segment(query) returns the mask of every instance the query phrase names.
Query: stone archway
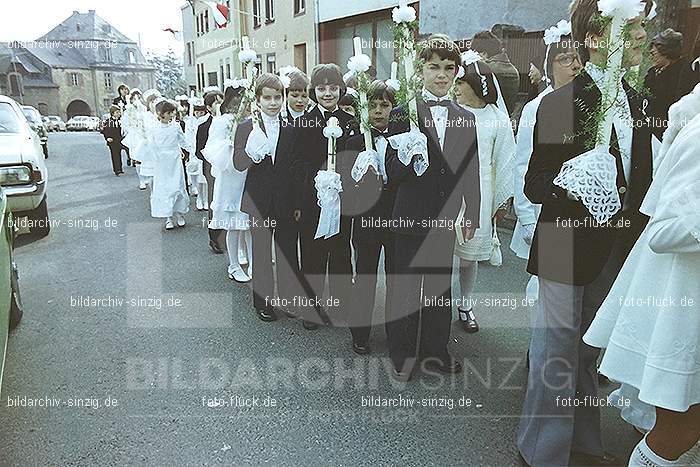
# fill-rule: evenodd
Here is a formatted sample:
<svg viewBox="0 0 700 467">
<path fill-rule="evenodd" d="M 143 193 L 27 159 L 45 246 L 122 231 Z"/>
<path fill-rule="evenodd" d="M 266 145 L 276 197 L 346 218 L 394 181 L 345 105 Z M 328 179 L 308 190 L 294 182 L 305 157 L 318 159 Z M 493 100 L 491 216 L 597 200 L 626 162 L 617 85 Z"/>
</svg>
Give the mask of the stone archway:
<svg viewBox="0 0 700 467">
<path fill-rule="evenodd" d="M 66 111 L 68 120 L 76 116 L 92 116 L 92 110 L 89 105 L 85 102 L 81 100 L 73 100 L 68 106 Z"/>
</svg>

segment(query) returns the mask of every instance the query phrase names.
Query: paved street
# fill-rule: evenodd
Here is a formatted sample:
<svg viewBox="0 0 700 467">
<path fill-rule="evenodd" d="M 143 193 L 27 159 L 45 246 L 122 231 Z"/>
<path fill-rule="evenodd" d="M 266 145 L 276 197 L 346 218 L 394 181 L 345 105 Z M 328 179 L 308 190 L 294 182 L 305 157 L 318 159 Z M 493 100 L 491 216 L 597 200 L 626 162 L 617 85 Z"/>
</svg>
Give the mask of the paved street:
<svg viewBox="0 0 700 467">
<path fill-rule="evenodd" d="M 383 327 L 375 327 L 370 357 L 354 356 L 347 330 L 324 328 L 310 333 L 289 318 L 267 325 L 256 318 L 250 305 L 250 290 L 226 279 L 226 257 L 210 253 L 201 212 L 189 212 L 185 229 L 165 233 L 161 220 L 150 218 L 147 192 L 140 192 L 134 169 L 125 166 L 126 175 L 118 178 L 112 174 L 107 149 L 99 133 L 50 134 L 48 202 L 53 228 L 49 238 L 20 247 L 16 253 L 25 308 L 24 322 L 9 340 L 8 359 L 0 407 L 0 466 L 61 465 L 212 465 L 253 464 L 296 465 L 417 464 L 485 466 L 516 465 L 515 433 L 524 392 L 528 310 L 522 303 L 526 280 L 523 261 L 516 259 L 507 247 L 511 239 L 503 235 L 504 267 L 482 267 L 477 287 L 479 303 L 474 307 L 482 330 L 471 336 L 454 327 L 451 352 L 464 361 L 466 371 L 453 379 L 422 374 L 404 385 L 391 380 Z M 624 460 L 638 439 L 633 429 L 622 422 L 616 409 L 604 407 L 604 435 L 610 451 Z M 366 401 L 378 402 L 378 397 L 398 403 L 401 407 L 366 407 Z M 26 407 L 30 402 L 41 403 L 41 407 Z"/>
</svg>

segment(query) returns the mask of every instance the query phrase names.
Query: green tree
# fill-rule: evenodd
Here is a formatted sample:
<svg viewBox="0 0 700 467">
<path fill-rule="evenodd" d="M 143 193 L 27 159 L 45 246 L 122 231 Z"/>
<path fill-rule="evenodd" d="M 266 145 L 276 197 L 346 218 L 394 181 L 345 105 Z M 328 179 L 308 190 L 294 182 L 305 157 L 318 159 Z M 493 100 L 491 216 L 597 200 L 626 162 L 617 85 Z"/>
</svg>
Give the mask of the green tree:
<svg viewBox="0 0 700 467">
<path fill-rule="evenodd" d="M 181 60 L 175 53 L 171 47 L 165 55 L 148 54 L 149 63 L 156 69 L 155 74 L 156 88 L 166 97 L 173 98 L 180 94 L 187 94 L 187 84 L 183 76 L 183 66 Z"/>
</svg>

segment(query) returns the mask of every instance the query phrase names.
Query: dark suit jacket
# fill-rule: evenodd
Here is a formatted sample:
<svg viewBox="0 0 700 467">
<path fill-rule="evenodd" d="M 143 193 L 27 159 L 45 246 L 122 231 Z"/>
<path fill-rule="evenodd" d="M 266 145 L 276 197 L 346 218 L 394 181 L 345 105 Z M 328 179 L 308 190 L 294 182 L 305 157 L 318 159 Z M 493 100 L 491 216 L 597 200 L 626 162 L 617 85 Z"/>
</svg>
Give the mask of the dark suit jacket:
<svg viewBox="0 0 700 467">
<path fill-rule="evenodd" d="M 296 182 L 302 214 L 301 223 L 307 226 L 317 225 L 320 214 L 320 209 L 318 205 L 314 179 L 319 170 L 326 170 L 327 166 L 328 139 L 322 134 L 327 122 L 318 107 L 298 119 L 295 129 L 296 134 L 294 147 L 292 155 L 292 165 L 291 169 Z M 333 115 L 339 119 L 339 125 L 343 130 L 343 134 L 337 141 L 337 170 L 339 170 L 342 164 L 340 160 L 349 132 L 349 125 L 353 117 L 339 108 Z"/>
<path fill-rule="evenodd" d="M 113 100 L 113 105 L 120 105 L 126 106 L 128 102 L 127 99 L 128 98 L 122 98 L 120 95 Z"/>
<path fill-rule="evenodd" d="M 113 143 L 106 143 L 109 145 L 121 145 L 123 138 L 120 120 L 115 120 L 112 118 L 108 118 L 104 123 L 101 131 L 106 141 L 108 137 L 113 139 Z"/>
<path fill-rule="evenodd" d="M 641 109 L 642 97 L 625 83 L 632 116 L 635 121 L 632 148 L 631 172 L 629 183 L 625 180 L 621 156 L 614 137 L 611 152 L 617 158 L 618 172 L 617 182 L 621 203 L 628 203 L 627 209 L 618 213 L 610 222 L 611 226 L 597 226 L 582 202 L 568 199 L 566 191 L 552 184 L 564 162 L 586 152 L 590 135 L 585 132 L 586 118 L 600 106 L 601 94 L 587 73 L 582 72 L 573 82 L 546 96 L 539 107 L 534 134 L 533 152 L 525 178 L 525 194 L 533 203 L 543 205 L 533 241 L 528 266 L 529 273 L 557 282 L 579 285 L 589 284 L 598 276 L 609 256 L 613 244 L 620 234 L 630 249 L 649 220 L 638 210 L 651 182 L 652 168 L 651 133 Z M 628 228 L 616 228 L 618 221 L 630 223 Z"/>
<path fill-rule="evenodd" d="M 204 162 L 204 164 L 209 164 L 204 157 L 201 151 L 205 148 L 209 136 L 209 132 L 213 119 L 213 118 L 210 114 L 206 121 L 199 125 L 196 135 L 196 149 L 195 156 Z"/>
<path fill-rule="evenodd" d="M 274 165 L 270 156 L 256 165 L 245 152 L 245 147 L 249 136 L 253 129 L 252 120 L 249 118 L 239 124 L 236 133 L 234 148 L 234 165 L 237 170 L 248 170 L 242 202 L 242 211 L 259 218 L 269 217 L 284 222 L 293 222 L 294 212 L 298 208 L 297 204 L 296 185 L 291 174 L 292 152 L 294 144 L 294 129 L 287 121 L 280 116 L 280 131 L 276 149 Z M 261 123 L 264 132 L 265 127 Z"/>
<path fill-rule="evenodd" d="M 474 115 L 455 103 L 450 103 L 445 137 L 444 152 L 440 146 L 436 130 L 429 107 L 424 102 L 418 101 L 418 121 L 421 132 L 428 136 L 429 167 L 423 175 L 418 178 L 411 163 L 406 167 L 395 155 L 387 160 L 387 169 L 390 186 L 396 187 L 396 198 L 392 215 L 393 222 L 392 231 L 400 234 L 426 236 L 437 221 L 439 229 L 442 222 L 454 222 L 458 216 L 463 197 L 467 205 L 465 219 L 473 229 L 479 226 L 480 206 L 481 202 L 478 149 L 475 119 Z M 409 122 L 405 109 L 400 107 L 393 111 L 389 128 L 389 134 L 395 135 L 409 130 Z"/>
<path fill-rule="evenodd" d="M 354 219 L 353 234 L 354 241 L 364 242 L 381 241 L 389 231 L 385 228 L 371 226 L 367 221 L 382 223 L 391 219 L 396 192 L 370 171 L 357 183 L 352 177 L 351 172 L 358 155 L 365 149 L 364 136 L 360 134 L 348 139 L 341 158 L 341 175 L 345 180 L 344 187 L 343 210 Z M 396 152 L 389 143 L 385 156 L 385 164 L 388 159 L 396 156 Z"/>
</svg>

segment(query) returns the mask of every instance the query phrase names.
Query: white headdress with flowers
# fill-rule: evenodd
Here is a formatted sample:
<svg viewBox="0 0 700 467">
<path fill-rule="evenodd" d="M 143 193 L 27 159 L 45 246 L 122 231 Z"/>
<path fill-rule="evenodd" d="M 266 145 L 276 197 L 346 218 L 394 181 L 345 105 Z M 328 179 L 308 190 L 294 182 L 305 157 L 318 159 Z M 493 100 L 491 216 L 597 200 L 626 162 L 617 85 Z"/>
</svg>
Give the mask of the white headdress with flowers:
<svg viewBox="0 0 700 467">
<path fill-rule="evenodd" d="M 566 20 L 561 20 L 556 25 L 549 28 L 545 31 L 543 39 L 545 44 L 547 47 L 543 69 L 544 73 L 543 80 L 550 84 L 551 80 L 548 75 L 547 67 L 550 51 L 552 45 L 561 42 L 562 38 L 571 34 L 572 30 L 572 27 L 570 22 Z"/>
</svg>

